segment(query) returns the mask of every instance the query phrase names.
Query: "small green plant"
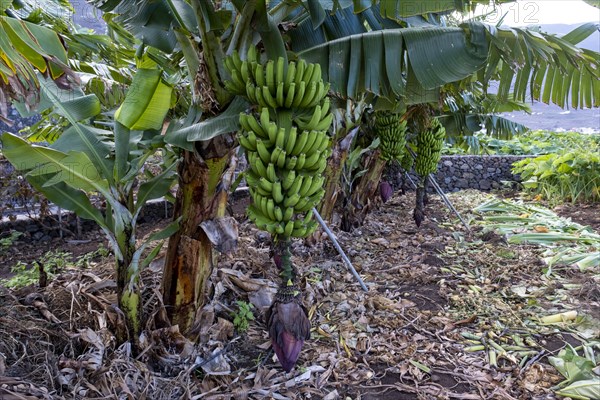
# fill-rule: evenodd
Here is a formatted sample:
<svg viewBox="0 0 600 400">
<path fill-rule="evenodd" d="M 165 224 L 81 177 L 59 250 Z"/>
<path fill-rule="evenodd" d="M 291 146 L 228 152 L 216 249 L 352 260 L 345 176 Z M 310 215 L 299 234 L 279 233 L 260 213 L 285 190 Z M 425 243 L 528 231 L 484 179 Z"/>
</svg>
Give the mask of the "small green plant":
<svg viewBox="0 0 600 400">
<path fill-rule="evenodd" d="M 0 279 L 0 284 L 7 287 L 11 289 L 16 289 L 30 285 L 35 283 L 38 279 L 39 274 L 38 270 L 37 265 L 33 268 L 28 268 L 28 265 L 20 261 L 11 268 L 11 273 L 16 275 L 8 279 Z"/>
<path fill-rule="evenodd" d="M 69 265 L 68 261 L 71 255 L 71 253 L 60 251 L 48 251 L 38 260 L 34 261 L 31 268 L 27 264 L 20 261 L 10 269 L 14 276 L 8 279 L 4 279 L 0 280 L 0 284 L 12 289 L 16 289 L 34 284 L 39 280 L 40 265 L 42 265 L 48 279 L 54 278 L 59 271 L 65 269 Z"/>
<path fill-rule="evenodd" d="M 251 303 L 247 303 L 243 301 L 237 301 L 238 311 L 232 314 L 233 318 L 233 323 L 234 327 L 238 332 L 243 333 L 247 331 L 249 327 L 249 321 L 255 320 L 252 310 L 254 308 Z"/>
<path fill-rule="evenodd" d="M 15 231 L 11 231 L 9 236 L 0 239 L 0 255 L 5 253 L 8 249 L 22 234 L 21 232 Z"/>
</svg>

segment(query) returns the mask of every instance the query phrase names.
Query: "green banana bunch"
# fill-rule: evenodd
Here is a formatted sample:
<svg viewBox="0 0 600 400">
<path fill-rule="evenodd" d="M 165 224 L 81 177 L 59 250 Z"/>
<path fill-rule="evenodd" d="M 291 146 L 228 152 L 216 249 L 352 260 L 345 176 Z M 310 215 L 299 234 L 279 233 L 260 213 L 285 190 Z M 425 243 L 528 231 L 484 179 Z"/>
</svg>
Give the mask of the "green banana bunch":
<svg viewBox="0 0 600 400">
<path fill-rule="evenodd" d="M 286 64 L 284 57 L 279 57 L 277 61 L 269 60 L 264 65 L 258 61 L 255 48 L 251 47 L 245 61 L 241 59 L 236 50 L 224 60 L 225 66 L 230 75 L 230 79 L 225 81 L 225 88 L 231 93 L 247 97 L 252 103 L 273 109 L 281 108 L 294 109 L 311 109 L 320 104 L 327 95 L 330 85 L 322 81 L 322 73 L 320 64 L 308 64 L 303 60 Z"/>
<path fill-rule="evenodd" d="M 303 60 L 285 65 L 283 58 L 263 64 L 259 63 L 253 47 L 243 62 L 235 52 L 224 61 L 232 79 L 225 82 L 227 89 L 234 93 L 247 97 L 250 102 L 258 105 L 256 113 L 240 115 L 241 132 L 239 136 L 239 143 L 245 151 L 249 166 L 244 175 L 253 201 L 247 210 L 248 216 L 257 226 L 275 236 L 290 237 L 305 237 L 314 232 L 318 224 L 313 219 L 312 208 L 323 198 L 325 178 L 322 174 L 326 167 L 330 144 L 328 131 L 333 119 L 327 94 L 330 85 L 322 82 L 320 66 L 316 64 L 308 64 Z"/>
<path fill-rule="evenodd" d="M 436 172 L 446 134 L 445 129 L 437 119 L 433 119 L 429 128 L 419 132 L 417 135 L 417 156 L 415 162 L 415 172 L 421 176 L 426 176 Z"/>
<path fill-rule="evenodd" d="M 398 160 L 402 157 L 406 143 L 406 128 L 407 122 L 401 120 L 401 114 L 397 114 L 386 111 L 376 111 L 375 116 L 375 128 L 377 135 L 380 139 L 381 158 L 387 161 Z"/>
</svg>

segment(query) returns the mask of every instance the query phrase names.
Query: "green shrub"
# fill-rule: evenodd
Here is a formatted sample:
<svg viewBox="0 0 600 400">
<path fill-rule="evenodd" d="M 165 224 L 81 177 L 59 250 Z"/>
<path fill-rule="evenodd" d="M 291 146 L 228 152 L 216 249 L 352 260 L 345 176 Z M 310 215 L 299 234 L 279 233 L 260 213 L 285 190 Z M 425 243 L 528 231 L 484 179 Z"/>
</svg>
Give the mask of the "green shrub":
<svg viewBox="0 0 600 400">
<path fill-rule="evenodd" d="M 558 152 L 520 161 L 513 164 L 513 173 L 521 175 L 523 185 L 527 191 L 539 195 L 553 203 L 572 202 L 600 202 L 600 147 L 596 145 L 585 150 L 581 149 L 566 149 Z"/>
</svg>

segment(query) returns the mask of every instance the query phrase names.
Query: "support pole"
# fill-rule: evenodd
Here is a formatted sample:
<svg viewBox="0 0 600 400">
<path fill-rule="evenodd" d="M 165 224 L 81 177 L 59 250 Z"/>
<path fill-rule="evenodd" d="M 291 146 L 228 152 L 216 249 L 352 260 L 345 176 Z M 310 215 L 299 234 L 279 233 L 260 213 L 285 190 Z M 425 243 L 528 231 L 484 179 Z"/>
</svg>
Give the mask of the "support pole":
<svg viewBox="0 0 600 400">
<path fill-rule="evenodd" d="M 338 252 L 341 256 L 347 267 L 351 272 L 359 283 L 362 289 L 366 292 L 368 292 L 368 289 L 360 276 L 353 266 L 351 262 L 346 255 L 332 232 L 328 227 L 314 206 L 312 211 L 321 226 L 327 234 L 330 239 L 333 243 Z"/>
<path fill-rule="evenodd" d="M 446 205 L 459 219 L 468 231 L 471 231 L 469 226 L 456 209 L 452 204 L 439 185 L 433 176 L 430 173 L 427 177 L 428 180 L 433 186 L 436 191 L 440 196 Z M 416 160 L 417 156 L 415 152 L 407 145 L 406 148 L 410 153 L 414 160 Z M 410 177 L 409 177 L 408 172 L 405 171 L 406 175 L 416 188 L 416 186 Z"/>
</svg>

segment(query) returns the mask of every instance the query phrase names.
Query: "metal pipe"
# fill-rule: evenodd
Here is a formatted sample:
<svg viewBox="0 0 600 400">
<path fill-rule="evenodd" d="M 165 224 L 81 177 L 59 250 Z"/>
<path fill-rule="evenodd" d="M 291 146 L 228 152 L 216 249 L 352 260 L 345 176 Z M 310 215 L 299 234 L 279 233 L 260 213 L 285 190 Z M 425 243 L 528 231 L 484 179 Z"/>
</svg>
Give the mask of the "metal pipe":
<svg viewBox="0 0 600 400">
<path fill-rule="evenodd" d="M 364 291 L 368 292 L 368 289 L 360 276 L 353 266 L 351 262 L 346 255 L 332 232 L 328 227 L 314 206 L 312 211 L 320 224 L 332 242 L 348 268 L 354 276 L 359 283 L 361 287 Z"/>
</svg>

